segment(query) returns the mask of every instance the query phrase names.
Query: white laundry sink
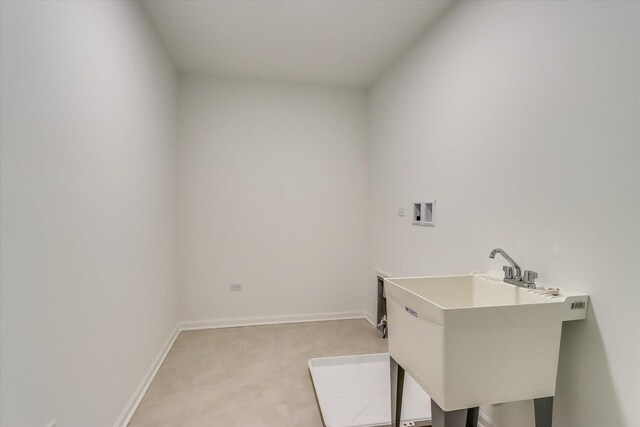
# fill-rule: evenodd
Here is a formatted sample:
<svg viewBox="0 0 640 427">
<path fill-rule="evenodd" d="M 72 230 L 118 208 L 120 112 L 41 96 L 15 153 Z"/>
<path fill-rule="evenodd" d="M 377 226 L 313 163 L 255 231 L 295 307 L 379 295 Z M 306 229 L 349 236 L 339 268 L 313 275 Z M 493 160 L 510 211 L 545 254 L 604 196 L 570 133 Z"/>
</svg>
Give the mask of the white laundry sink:
<svg viewBox="0 0 640 427">
<path fill-rule="evenodd" d="M 544 290 L 516 287 L 488 274 L 475 274 L 470 275 L 384 279 L 387 302 L 389 337 L 389 353 L 418 383 L 445 412 L 489 404 L 554 396 L 562 325 L 563 321 L 582 319 L 586 317 L 588 295 L 561 289 L 559 296 L 551 296 Z"/>
</svg>

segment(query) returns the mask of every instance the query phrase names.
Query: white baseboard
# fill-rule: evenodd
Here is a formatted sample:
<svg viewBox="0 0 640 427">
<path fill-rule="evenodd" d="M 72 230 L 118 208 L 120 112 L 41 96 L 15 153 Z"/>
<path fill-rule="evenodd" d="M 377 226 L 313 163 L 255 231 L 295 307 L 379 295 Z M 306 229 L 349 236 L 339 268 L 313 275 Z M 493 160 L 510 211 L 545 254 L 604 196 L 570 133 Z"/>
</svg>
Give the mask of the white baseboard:
<svg viewBox="0 0 640 427">
<path fill-rule="evenodd" d="M 369 313 L 358 311 L 342 312 L 308 314 L 277 316 L 271 316 L 247 318 L 218 319 L 203 321 L 187 321 L 179 322 L 169 339 L 162 350 L 153 363 L 128 403 L 125 409 L 114 425 L 114 427 L 126 427 L 130 421 L 168 353 L 180 332 L 184 331 L 206 329 L 246 326 L 291 323 L 297 323 L 336 320 L 361 319 L 365 319 L 375 326 L 373 319 Z"/>
<path fill-rule="evenodd" d="M 359 311 L 320 313 L 291 315 L 254 317 L 244 318 L 217 319 L 200 321 L 184 321 L 180 323 L 180 330 L 192 330 L 247 326 L 266 325 L 273 324 L 310 322 L 336 320 L 361 319 L 363 318 L 369 320 L 366 312 Z"/>
<path fill-rule="evenodd" d="M 177 325 L 164 346 L 152 364 L 141 382 L 127 404 L 123 412 L 114 425 L 114 427 L 126 427 L 130 421 L 154 378 L 167 355 L 180 332 L 179 324 Z"/>
<path fill-rule="evenodd" d="M 364 314 L 365 319 L 371 323 L 371 325 L 377 328 L 377 322 L 374 315 L 372 313 L 366 312 Z"/>
</svg>

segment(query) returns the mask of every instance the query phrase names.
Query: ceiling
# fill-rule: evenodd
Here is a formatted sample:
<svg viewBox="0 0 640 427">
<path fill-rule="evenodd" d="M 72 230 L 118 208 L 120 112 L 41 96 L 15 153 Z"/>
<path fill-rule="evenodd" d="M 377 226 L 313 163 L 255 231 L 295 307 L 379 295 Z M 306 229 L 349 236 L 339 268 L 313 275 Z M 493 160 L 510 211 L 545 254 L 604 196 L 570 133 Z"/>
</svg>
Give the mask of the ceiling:
<svg viewBox="0 0 640 427">
<path fill-rule="evenodd" d="M 367 87 L 451 4 L 451 0 L 266 0 L 262 1 L 242 0 L 142 0 L 146 12 L 181 72 L 246 76 Z"/>
</svg>

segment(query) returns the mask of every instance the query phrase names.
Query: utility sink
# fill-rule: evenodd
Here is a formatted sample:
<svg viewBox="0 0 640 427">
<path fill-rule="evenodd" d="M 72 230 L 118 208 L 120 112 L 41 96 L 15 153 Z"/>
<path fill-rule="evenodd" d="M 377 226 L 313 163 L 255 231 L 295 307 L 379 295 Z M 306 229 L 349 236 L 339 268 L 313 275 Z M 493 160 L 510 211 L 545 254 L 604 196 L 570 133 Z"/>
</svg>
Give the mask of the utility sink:
<svg viewBox="0 0 640 427">
<path fill-rule="evenodd" d="M 588 302 L 588 295 L 562 289 L 559 295 L 553 296 L 542 289 L 527 289 L 508 284 L 488 273 L 476 273 L 468 275 L 385 279 L 389 336 L 389 353 L 424 389 L 445 412 L 497 403 L 554 396 L 562 326 L 563 321 L 585 319 Z"/>
</svg>

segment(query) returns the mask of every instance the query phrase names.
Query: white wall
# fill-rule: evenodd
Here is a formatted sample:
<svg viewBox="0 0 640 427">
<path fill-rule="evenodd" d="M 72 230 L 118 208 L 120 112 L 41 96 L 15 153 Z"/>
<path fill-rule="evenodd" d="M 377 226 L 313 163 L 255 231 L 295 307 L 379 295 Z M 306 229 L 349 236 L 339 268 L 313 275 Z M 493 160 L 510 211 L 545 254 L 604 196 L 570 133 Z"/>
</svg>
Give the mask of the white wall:
<svg viewBox="0 0 640 427">
<path fill-rule="evenodd" d="M 151 30 L 138 2 L 110 2 L 2 1 L 1 15 L 1 270 L 1 425 L 9 427 L 39 427 L 56 418 L 59 426 L 113 426 L 177 323 L 177 287 L 175 263 L 175 71 Z"/>
<path fill-rule="evenodd" d="M 495 2 L 485 1 L 457 3 L 372 89 L 372 266 L 399 275 L 461 273 L 501 266 L 502 260 L 490 265 L 488 254 L 493 247 L 503 247 L 526 267 L 538 271 L 542 281 L 592 294 L 588 320 L 565 325 L 559 367 L 555 420 L 557 427 L 637 426 L 639 414 L 640 320 L 640 187 L 640 2 Z M 422 198 L 437 198 L 437 228 L 412 227 L 409 217 L 396 217 L 396 210 Z M 531 412 L 531 404 L 484 408 L 502 426 L 528 426 L 524 418 L 507 422 L 520 409 L 520 416 Z M 373 297 L 367 302 L 371 313 L 375 308 Z"/>
<path fill-rule="evenodd" d="M 181 319 L 188 321 L 222 321 L 239 318 L 314 317 L 319 314 L 363 311 L 362 292 L 366 276 L 367 212 L 367 106 L 365 92 L 354 89 L 249 80 L 223 79 L 180 75 L 179 84 L 179 212 Z M 238 282 L 244 285 L 243 292 L 229 292 L 229 284 Z"/>
</svg>

